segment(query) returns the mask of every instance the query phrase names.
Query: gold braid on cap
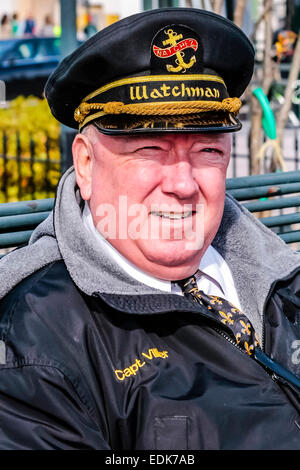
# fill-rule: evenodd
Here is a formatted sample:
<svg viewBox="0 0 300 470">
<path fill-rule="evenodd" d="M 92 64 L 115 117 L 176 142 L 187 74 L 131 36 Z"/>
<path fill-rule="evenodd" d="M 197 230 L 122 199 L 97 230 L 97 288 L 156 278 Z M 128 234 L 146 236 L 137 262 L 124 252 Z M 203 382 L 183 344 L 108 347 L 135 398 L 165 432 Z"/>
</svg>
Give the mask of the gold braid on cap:
<svg viewBox="0 0 300 470">
<path fill-rule="evenodd" d="M 234 114 L 238 113 L 242 104 L 241 100 L 235 97 L 233 98 L 224 98 L 221 102 L 215 101 L 194 101 L 159 103 L 151 103 L 125 104 L 121 102 L 93 103 L 82 102 L 76 109 L 74 113 L 74 119 L 81 124 L 89 113 L 94 110 L 99 110 L 103 111 L 103 115 L 111 114 L 154 115 L 175 115 L 194 114 L 198 112 L 215 111 L 226 111 Z"/>
</svg>

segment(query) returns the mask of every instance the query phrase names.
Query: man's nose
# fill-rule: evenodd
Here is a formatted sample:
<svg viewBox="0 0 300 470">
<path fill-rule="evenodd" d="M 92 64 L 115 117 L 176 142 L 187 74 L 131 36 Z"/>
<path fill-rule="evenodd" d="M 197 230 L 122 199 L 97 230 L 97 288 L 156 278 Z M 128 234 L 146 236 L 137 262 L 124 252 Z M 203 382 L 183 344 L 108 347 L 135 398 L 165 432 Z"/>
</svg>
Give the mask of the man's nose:
<svg viewBox="0 0 300 470">
<path fill-rule="evenodd" d="M 175 164 L 166 166 L 163 171 L 163 178 L 161 187 L 163 192 L 168 194 L 172 194 L 181 199 L 190 199 L 196 195 L 199 191 L 199 187 L 194 178 L 193 173 L 192 167 L 189 163 L 185 161 L 186 162 L 179 162 Z"/>
</svg>

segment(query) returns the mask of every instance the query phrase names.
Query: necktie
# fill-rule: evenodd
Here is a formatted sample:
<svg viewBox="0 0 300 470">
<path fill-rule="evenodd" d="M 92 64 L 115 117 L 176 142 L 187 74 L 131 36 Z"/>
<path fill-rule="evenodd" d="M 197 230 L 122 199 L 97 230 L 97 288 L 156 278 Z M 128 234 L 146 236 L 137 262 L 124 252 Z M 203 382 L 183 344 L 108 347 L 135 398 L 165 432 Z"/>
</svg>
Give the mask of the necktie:
<svg viewBox="0 0 300 470">
<path fill-rule="evenodd" d="M 238 345 L 245 350 L 251 356 L 253 355 L 254 349 L 259 343 L 257 336 L 251 323 L 247 317 L 236 307 L 226 300 L 220 297 L 205 294 L 204 292 L 199 290 L 197 284 L 195 276 L 191 276 L 191 277 L 177 282 L 178 283 L 186 297 L 191 299 L 196 302 L 207 307 L 208 309 L 216 314 L 216 319 L 221 323 L 228 326 L 232 332 Z"/>
</svg>

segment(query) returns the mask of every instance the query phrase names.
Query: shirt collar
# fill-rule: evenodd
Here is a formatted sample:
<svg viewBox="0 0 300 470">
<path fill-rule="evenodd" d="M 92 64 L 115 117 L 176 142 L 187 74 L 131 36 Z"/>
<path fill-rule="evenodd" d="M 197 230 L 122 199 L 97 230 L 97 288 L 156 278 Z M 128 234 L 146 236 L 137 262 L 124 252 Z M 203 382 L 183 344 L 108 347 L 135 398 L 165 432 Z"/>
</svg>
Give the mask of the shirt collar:
<svg viewBox="0 0 300 470">
<path fill-rule="evenodd" d="M 169 281 L 156 278 L 144 272 L 128 260 L 114 248 L 96 228 L 94 225 L 91 213 L 87 202 L 85 202 L 82 218 L 84 224 L 88 229 L 96 238 L 101 248 L 128 274 L 136 280 L 156 289 L 170 293 L 178 294 L 182 294 L 181 288 L 174 282 Z M 202 258 L 198 269 L 196 273 L 196 279 L 198 283 L 203 278 L 204 278 L 216 285 L 223 293 L 224 291 L 223 286 L 224 280 L 219 269 L 220 264 L 224 261 L 220 254 L 210 245 L 207 249 Z"/>
</svg>

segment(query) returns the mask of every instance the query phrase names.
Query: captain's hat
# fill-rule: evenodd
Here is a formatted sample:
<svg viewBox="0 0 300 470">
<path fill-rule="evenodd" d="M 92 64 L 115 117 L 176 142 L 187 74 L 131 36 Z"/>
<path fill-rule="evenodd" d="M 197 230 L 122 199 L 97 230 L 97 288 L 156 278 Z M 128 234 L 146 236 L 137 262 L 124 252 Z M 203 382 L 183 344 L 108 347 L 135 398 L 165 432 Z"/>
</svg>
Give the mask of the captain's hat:
<svg viewBox="0 0 300 470">
<path fill-rule="evenodd" d="M 239 130 L 241 125 L 237 117 L 241 104 L 240 97 L 249 83 L 252 76 L 254 63 L 254 49 L 247 37 L 235 24 L 223 17 L 210 12 L 191 8 L 169 8 L 148 11 L 125 18 L 100 31 L 63 60 L 49 78 L 44 91 L 53 115 L 62 123 L 72 128 L 82 128 L 92 122 L 103 133 L 111 134 L 161 132 L 222 132 Z"/>
</svg>

